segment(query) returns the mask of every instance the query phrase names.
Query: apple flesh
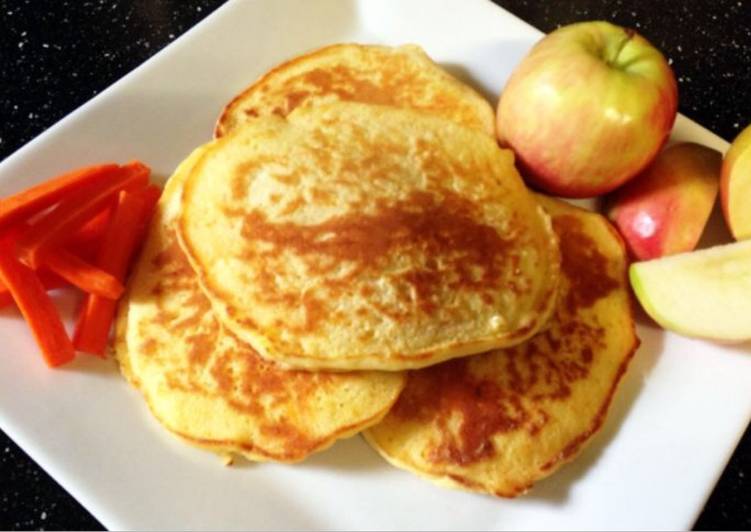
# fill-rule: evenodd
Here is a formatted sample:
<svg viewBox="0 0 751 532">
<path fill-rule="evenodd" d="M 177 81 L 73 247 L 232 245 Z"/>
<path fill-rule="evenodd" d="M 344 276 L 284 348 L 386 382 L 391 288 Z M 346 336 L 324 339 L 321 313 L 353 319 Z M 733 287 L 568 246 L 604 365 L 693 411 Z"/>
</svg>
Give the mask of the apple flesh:
<svg viewBox="0 0 751 532">
<path fill-rule="evenodd" d="M 726 155 L 722 167 L 720 188 L 721 203 L 724 216 L 729 229 L 736 240 L 741 240 L 751 238 L 751 126 L 748 126 L 733 142 Z"/>
<path fill-rule="evenodd" d="M 634 32 L 606 22 L 583 22 L 559 28 L 538 42 L 513 72 L 500 97 L 497 112 L 497 130 L 500 143 L 514 150 L 520 169 L 531 184 L 553 194 L 566 197 L 589 197 L 605 193 L 619 186 L 640 172 L 657 154 L 665 142 L 673 125 L 677 110 L 677 86 L 674 75 L 663 55 L 645 39 Z"/>
<path fill-rule="evenodd" d="M 685 335 L 723 341 L 736 342 L 751 339 L 751 240 L 749 240 L 634 264 L 629 269 L 630 280 L 635 293 L 646 312 L 662 327 Z"/>
<path fill-rule="evenodd" d="M 614 193 L 608 201 L 607 215 L 620 231 L 632 256 L 640 260 L 647 260 L 694 250 L 710 217 L 718 192 L 722 155 L 715 150 L 693 143 L 680 143 L 662 151 L 647 169 Z"/>
</svg>

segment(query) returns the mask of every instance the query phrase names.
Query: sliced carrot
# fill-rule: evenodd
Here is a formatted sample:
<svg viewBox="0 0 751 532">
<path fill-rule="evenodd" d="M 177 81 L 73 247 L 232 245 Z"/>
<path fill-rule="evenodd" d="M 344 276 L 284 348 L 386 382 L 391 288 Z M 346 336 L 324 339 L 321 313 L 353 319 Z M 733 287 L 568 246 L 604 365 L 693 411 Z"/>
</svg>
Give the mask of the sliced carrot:
<svg viewBox="0 0 751 532">
<path fill-rule="evenodd" d="M 156 204 L 160 198 L 162 193 L 162 189 L 156 185 L 151 184 L 142 190 L 137 192 L 144 202 L 144 206 L 146 215 L 144 216 L 143 220 L 147 225 L 150 220 L 150 217 Z"/>
<path fill-rule="evenodd" d="M 140 193 L 121 193 L 111 222 L 100 249 L 96 264 L 100 268 L 111 273 L 119 280 L 124 280 L 132 255 L 142 240 L 157 198 L 153 192 L 144 191 Z M 74 344 L 78 350 L 102 356 L 105 351 L 117 303 L 113 300 L 90 294 L 85 299 L 76 327 L 73 339 Z"/>
<path fill-rule="evenodd" d="M 121 280 L 125 278 L 132 254 L 143 238 L 145 230 L 144 224 L 150 219 L 156 200 L 151 186 L 135 192 L 121 192 L 118 201 L 113 218 L 104 237 L 103 243 L 97 256 L 96 265 Z"/>
<path fill-rule="evenodd" d="M 47 252 L 44 256 L 44 264 L 47 268 L 83 291 L 90 294 L 95 294 L 110 299 L 116 300 L 121 296 L 124 289 L 122 283 L 111 274 L 86 262 L 68 250 L 58 248 Z"/>
<path fill-rule="evenodd" d="M 154 209 L 160 198 L 163 190 L 157 186 L 152 184 L 137 193 L 141 198 L 144 204 L 143 207 L 143 215 L 136 229 L 136 236 L 135 234 L 136 245 L 142 242 L 150 224 Z M 136 248 L 132 251 L 135 252 Z"/>
<path fill-rule="evenodd" d="M 0 239 L 0 279 L 10 292 L 31 330 L 47 364 L 53 367 L 63 364 L 73 359 L 75 355 L 75 349 L 67 334 L 53 303 L 35 272 L 20 262 L 15 255 L 15 242 L 13 238 L 6 235 Z"/>
<path fill-rule="evenodd" d="M 130 190 L 144 187 L 148 183 L 149 168 L 139 162 L 134 162 L 123 166 L 114 176 L 105 182 L 86 187 L 64 199 L 56 208 L 36 222 L 25 236 L 19 242 L 19 256 L 27 265 L 37 270 L 41 265 L 45 251 L 63 244 L 71 237 L 72 233 L 100 210 L 122 189 Z"/>
<path fill-rule="evenodd" d="M 86 261 L 94 261 L 102 239 L 109 223 L 113 206 L 108 206 L 96 214 L 75 231 L 65 245 L 65 248 Z M 32 225 L 25 222 L 17 226 L 22 234 L 26 233 L 31 229 Z"/>
<path fill-rule="evenodd" d="M 58 275 L 52 272 L 45 269 L 40 270 L 42 271 L 37 272 L 38 277 L 47 290 L 51 290 L 65 287 L 70 286 L 70 283 Z"/>
<path fill-rule="evenodd" d="M 71 284 L 56 274 L 44 269 L 36 273 L 46 290 L 50 290 L 60 288 Z M 8 240 L 8 245 L 15 246 L 19 237 L 27 232 L 30 226 L 25 223 L 21 223 L 6 231 L 2 236 Z M 0 280 L 0 309 L 15 303 L 8 287 Z"/>
<path fill-rule="evenodd" d="M 23 220 L 53 205 L 71 193 L 89 185 L 109 181 L 118 170 L 118 166 L 114 164 L 102 164 L 74 170 L 13 195 L 0 200 L 0 228 L 7 227 Z"/>
<path fill-rule="evenodd" d="M 36 273 L 40 281 L 47 291 L 70 286 L 70 283 L 58 275 L 43 269 Z M 8 288 L 0 281 L 0 309 L 14 304 L 13 296 Z"/>
<path fill-rule="evenodd" d="M 117 198 L 114 199 L 109 206 L 95 215 L 87 222 L 80 226 L 63 246 L 66 249 L 81 258 L 85 261 L 93 264 L 96 259 L 97 254 L 110 220 Z"/>
<path fill-rule="evenodd" d="M 97 213 L 75 231 L 68 241 L 69 245 L 74 247 L 95 242 L 101 239 L 106 231 L 113 210 L 112 205 L 109 205 Z"/>
<path fill-rule="evenodd" d="M 76 349 L 83 352 L 103 357 L 106 349 L 110 331 L 118 302 L 99 296 L 91 294 L 86 296 L 80 311 L 73 336 L 73 343 Z"/>
</svg>

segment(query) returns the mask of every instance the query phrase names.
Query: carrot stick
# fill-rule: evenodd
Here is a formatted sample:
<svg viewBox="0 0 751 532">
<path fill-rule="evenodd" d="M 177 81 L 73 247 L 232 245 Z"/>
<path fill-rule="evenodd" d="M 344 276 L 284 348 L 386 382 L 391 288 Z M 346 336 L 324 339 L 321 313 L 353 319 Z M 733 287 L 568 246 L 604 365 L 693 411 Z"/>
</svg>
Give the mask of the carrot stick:
<svg viewBox="0 0 751 532">
<path fill-rule="evenodd" d="M 46 291 L 62 288 L 70 285 L 70 283 L 56 274 L 43 269 L 37 272 L 37 276 L 44 287 Z M 14 304 L 13 296 L 8 288 L 0 281 L 0 309 L 1 309 Z"/>
<path fill-rule="evenodd" d="M 147 189 L 141 193 L 121 193 L 114 215 L 103 241 L 96 264 L 100 268 L 111 273 L 119 280 L 123 281 L 132 255 L 143 238 L 148 220 L 151 216 L 157 195 Z M 74 344 L 78 350 L 101 356 L 104 354 L 116 308 L 116 302 L 91 293 L 85 300 L 76 327 L 73 339 Z"/>
<path fill-rule="evenodd" d="M 70 284 L 59 276 L 45 269 L 43 269 L 36 273 L 46 290 L 50 290 L 67 286 Z M 8 245 L 15 247 L 19 237 L 29 230 L 30 226 L 24 222 L 6 231 L 1 237 L 8 239 Z M 8 287 L 0 279 L 0 309 L 15 303 Z"/>
<path fill-rule="evenodd" d="M 115 300 L 121 296 L 124 288 L 121 282 L 111 274 L 88 263 L 67 250 L 58 248 L 45 253 L 43 260 L 46 267 L 75 286 L 88 293 Z"/>
<path fill-rule="evenodd" d="M 76 349 L 83 352 L 103 357 L 107 344 L 110 330 L 118 302 L 89 293 L 85 299 L 81 308 L 73 337 L 73 343 Z"/>
<path fill-rule="evenodd" d="M 96 214 L 75 231 L 65 245 L 66 249 L 86 261 L 92 261 L 94 260 L 100 244 L 108 225 L 113 210 L 112 206 L 108 206 Z M 20 234 L 26 233 L 31 229 L 32 225 L 26 222 L 17 226 Z"/>
<path fill-rule="evenodd" d="M 13 195 L 0 200 L 0 228 L 4 228 L 23 220 L 53 205 L 72 192 L 92 184 L 104 182 L 110 179 L 117 170 L 118 166 L 114 164 L 102 164 L 74 170 Z"/>
<path fill-rule="evenodd" d="M 75 355 L 75 350 L 66 332 L 53 303 L 35 272 L 24 265 L 17 259 L 14 252 L 15 242 L 11 236 L 6 235 L 0 239 L 0 279 L 9 290 L 31 330 L 47 364 L 52 367 L 58 366 L 72 360 Z"/>
<path fill-rule="evenodd" d="M 95 260 L 116 203 L 116 197 L 109 205 L 76 230 L 63 247 L 87 262 L 93 264 Z"/>
<path fill-rule="evenodd" d="M 163 190 L 157 186 L 152 184 L 147 187 L 138 193 L 144 203 L 143 208 L 143 215 L 136 229 L 136 233 L 135 237 L 136 245 L 140 244 L 145 236 L 150 224 L 154 209 L 160 198 Z M 132 251 L 135 252 L 136 248 Z"/>
<path fill-rule="evenodd" d="M 67 243 L 73 247 L 77 247 L 92 243 L 101 239 L 106 231 L 112 212 L 112 206 L 109 205 L 100 211 L 77 229 L 70 238 Z"/>
<path fill-rule="evenodd" d="M 129 190 L 146 186 L 150 169 L 138 161 L 124 166 L 108 181 L 87 187 L 71 195 L 60 203 L 56 208 L 34 224 L 31 229 L 19 242 L 19 256 L 28 265 L 34 269 L 39 269 L 45 251 L 65 243 L 75 229 L 98 212 L 113 197 L 121 190 L 125 189 Z"/>
<path fill-rule="evenodd" d="M 162 193 L 162 189 L 156 185 L 150 184 L 144 189 L 137 192 L 144 202 L 145 215 L 142 220 L 148 224 L 150 220 L 151 215 L 156 204 L 160 198 Z"/>
</svg>

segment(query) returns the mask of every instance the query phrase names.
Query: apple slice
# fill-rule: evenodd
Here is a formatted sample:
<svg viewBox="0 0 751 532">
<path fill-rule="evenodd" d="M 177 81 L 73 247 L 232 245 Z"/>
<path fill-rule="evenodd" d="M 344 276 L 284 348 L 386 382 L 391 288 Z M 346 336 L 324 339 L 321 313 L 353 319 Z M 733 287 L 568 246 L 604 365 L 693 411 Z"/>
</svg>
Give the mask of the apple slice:
<svg viewBox="0 0 751 532">
<path fill-rule="evenodd" d="M 751 339 L 751 240 L 632 264 L 629 271 L 631 283 L 635 293 L 646 312 L 663 327 L 685 335 L 723 341 L 741 341 Z"/>
<path fill-rule="evenodd" d="M 723 211 L 728 227 L 736 240 L 751 238 L 751 124 L 736 137 L 726 155 L 722 167 L 720 187 L 721 200 Z"/>
</svg>

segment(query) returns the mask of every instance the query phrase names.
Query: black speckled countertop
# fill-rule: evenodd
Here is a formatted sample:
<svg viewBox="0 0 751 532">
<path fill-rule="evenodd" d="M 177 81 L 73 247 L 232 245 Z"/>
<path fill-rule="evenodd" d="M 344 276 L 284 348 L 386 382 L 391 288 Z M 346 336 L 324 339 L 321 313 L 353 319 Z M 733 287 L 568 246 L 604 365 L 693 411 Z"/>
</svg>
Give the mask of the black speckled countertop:
<svg viewBox="0 0 751 532">
<path fill-rule="evenodd" d="M 14 151 L 157 52 L 220 5 L 221 0 L 116 0 L 40 2 L 36 0 L 0 0 L 0 160 Z M 680 82 L 680 111 L 730 141 L 751 119 L 751 0 L 693 0 L 689 2 L 669 2 L 665 0 L 558 0 L 552 3 L 538 0 L 493 0 L 544 32 L 577 20 L 604 19 L 635 28 L 665 52 Z M 0 431 L 0 529 L 101 529 L 101 525 Z M 751 430 L 747 430 L 695 526 L 699 529 L 751 529 Z"/>
</svg>

